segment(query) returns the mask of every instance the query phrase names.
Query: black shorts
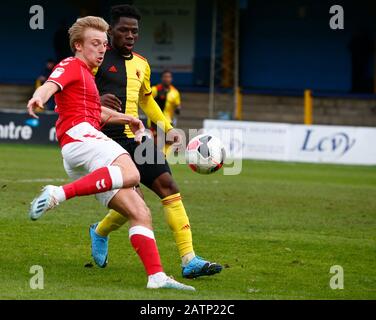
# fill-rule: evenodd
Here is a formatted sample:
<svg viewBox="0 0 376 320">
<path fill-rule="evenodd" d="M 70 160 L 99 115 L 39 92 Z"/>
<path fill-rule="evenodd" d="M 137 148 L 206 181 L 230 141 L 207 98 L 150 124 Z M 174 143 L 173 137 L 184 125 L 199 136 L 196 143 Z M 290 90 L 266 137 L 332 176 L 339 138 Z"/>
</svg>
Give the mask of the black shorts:
<svg viewBox="0 0 376 320">
<path fill-rule="evenodd" d="M 172 174 L 169 166 L 167 160 L 164 160 L 163 163 L 158 163 L 156 159 L 165 159 L 164 154 L 155 147 L 154 141 L 148 138 L 144 137 L 143 139 L 143 143 L 148 145 L 146 146 L 153 149 L 150 150 L 154 150 L 154 159 L 153 163 L 147 163 L 139 164 L 135 161 L 134 157 L 135 151 L 139 144 L 132 139 L 128 138 L 114 139 L 117 143 L 121 145 L 129 153 L 136 165 L 140 173 L 141 183 L 150 189 L 154 181 L 162 174 L 167 172 Z M 142 155 L 145 156 L 145 149 Z"/>
</svg>

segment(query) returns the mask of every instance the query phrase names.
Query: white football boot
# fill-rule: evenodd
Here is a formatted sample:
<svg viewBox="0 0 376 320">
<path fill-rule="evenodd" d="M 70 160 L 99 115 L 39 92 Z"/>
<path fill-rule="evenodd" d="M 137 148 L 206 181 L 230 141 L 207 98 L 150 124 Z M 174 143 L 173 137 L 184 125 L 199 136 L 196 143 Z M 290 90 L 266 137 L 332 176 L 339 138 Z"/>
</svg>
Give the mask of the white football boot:
<svg viewBox="0 0 376 320">
<path fill-rule="evenodd" d="M 195 291 L 194 287 L 183 284 L 175 280 L 171 277 L 169 277 L 165 274 L 162 272 L 157 273 L 157 274 L 149 276 L 149 281 L 148 279 L 147 288 L 150 289 L 161 289 L 159 288 L 173 289 L 182 290 Z"/>
<path fill-rule="evenodd" d="M 51 185 L 46 185 L 42 190 L 41 194 L 37 197 L 31 202 L 31 206 L 29 212 L 29 216 L 31 220 L 36 220 L 40 218 L 46 211 L 52 209 L 58 205 L 59 203 L 54 194 L 55 191 L 58 187 Z"/>
</svg>

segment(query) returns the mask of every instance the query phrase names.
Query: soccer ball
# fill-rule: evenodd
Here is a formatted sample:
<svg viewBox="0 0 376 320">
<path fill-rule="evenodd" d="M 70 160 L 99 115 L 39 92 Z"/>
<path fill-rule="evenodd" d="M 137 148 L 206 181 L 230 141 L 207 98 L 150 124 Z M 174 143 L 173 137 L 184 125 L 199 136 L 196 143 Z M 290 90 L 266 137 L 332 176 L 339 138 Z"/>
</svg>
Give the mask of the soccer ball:
<svg viewBox="0 0 376 320">
<path fill-rule="evenodd" d="M 208 134 L 201 134 L 190 140 L 187 146 L 185 155 L 189 167 L 195 172 L 202 174 L 209 174 L 218 171 L 223 165 L 226 155 L 225 150 L 220 140 L 216 137 L 212 135 Z"/>
</svg>

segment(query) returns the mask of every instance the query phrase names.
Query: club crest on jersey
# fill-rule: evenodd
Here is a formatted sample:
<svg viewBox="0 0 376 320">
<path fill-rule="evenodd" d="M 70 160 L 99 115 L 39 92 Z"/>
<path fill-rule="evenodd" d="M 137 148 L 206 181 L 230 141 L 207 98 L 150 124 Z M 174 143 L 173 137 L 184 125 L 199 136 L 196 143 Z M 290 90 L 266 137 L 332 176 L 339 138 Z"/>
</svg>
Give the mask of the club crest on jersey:
<svg viewBox="0 0 376 320">
<path fill-rule="evenodd" d="M 63 68 L 58 67 L 58 68 L 55 69 L 50 76 L 50 78 L 58 78 L 64 73 L 65 69 Z"/>
<path fill-rule="evenodd" d="M 139 80 L 141 76 L 141 71 L 140 70 L 136 70 L 136 74 L 138 78 Z"/>
</svg>

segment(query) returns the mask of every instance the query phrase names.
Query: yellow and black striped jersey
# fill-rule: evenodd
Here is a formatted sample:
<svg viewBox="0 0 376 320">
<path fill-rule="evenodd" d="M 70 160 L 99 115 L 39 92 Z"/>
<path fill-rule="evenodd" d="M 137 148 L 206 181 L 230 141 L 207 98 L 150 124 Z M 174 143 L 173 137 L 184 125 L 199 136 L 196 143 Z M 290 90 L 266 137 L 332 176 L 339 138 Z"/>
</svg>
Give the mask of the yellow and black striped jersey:
<svg viewBox="0 0 376 320">
<path fill-rule="evenodd" d="M 146 59 L 136 53 L 132 53 L 129 57 L 123 57 L 116 49 L 109 48 L 106 53 L 102 64 L 98 69 L 93 71 L 100 95 L 109 94 L 114 94 L 122 101 L 122 111 L 126 114 L 139 118 L 138 112 L 139 100 L 148 95 L 152 94 L 150 83 L 150 76 L 151 72 L 150 67 Z M 114 139 L 124 137 L 133 138 L 134 136 L 128 125 L 124 126 L 114 125 L 106 125 L 102 130 L 106 135 Z"/>
</svg>

